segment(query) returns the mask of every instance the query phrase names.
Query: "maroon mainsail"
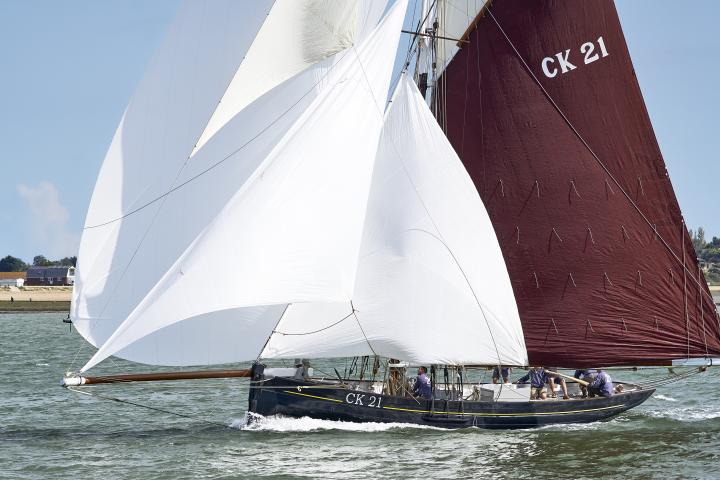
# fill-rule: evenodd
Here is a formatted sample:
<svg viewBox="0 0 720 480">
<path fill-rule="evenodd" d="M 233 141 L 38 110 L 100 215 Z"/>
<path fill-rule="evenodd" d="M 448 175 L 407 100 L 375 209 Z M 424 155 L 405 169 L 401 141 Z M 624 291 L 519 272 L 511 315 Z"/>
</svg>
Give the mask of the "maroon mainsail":
<svg viewBox="0 0 720 480">
<path fill-rule="evenodd" d="M 466 43 L 449 64 L 439 81 L 444 128 L 474 181 L 492 219 L 509 270 L 523 326 L 530 363 L 571 367 L 607 365 L 667 364 L 667 360 L 720 355 L 720 324 L 684 222 L 637 82 L 613 1 L 548 0 L 544 1 L 497 0 L 470 26 Z"/>
</svg>

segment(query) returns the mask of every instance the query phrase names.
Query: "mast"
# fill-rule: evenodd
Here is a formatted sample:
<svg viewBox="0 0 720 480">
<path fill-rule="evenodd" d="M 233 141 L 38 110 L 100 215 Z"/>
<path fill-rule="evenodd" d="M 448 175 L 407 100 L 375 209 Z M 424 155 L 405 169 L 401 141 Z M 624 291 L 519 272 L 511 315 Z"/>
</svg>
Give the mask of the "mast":
<svg viewBox="0 0 720 480">
<path fill-rule="evenodd" d="M 570 366 L 663 364 L 688 358 L 720 355 L 720 329 L 702 322 L 706 316 L 715 317 L 715 307 L 701 273 L 637 82 L 613 1 L 514 2 L 497 0 L 487 7 L 466 36 L 469 43 L 463 46 L 440 75 L 446 108 L 445 125 L 447 135 L 469 172 L 490 214 L 513 284 L 531 364 Z M 687 298 L 698 298 L 696 314 L 691 311 Z"/>
</svg>

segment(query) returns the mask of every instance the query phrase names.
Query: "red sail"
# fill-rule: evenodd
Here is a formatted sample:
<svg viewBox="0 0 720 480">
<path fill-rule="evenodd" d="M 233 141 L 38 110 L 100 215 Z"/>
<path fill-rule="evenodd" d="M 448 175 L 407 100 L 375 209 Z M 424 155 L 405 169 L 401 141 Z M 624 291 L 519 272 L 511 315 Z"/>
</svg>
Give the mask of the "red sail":
<svg viewBox="0 0 720 480">
<path fill-rule="evenodd" d="M 439 84 L 441 111 L 448 137 L 468 169 L 489 211 L 508 267 L 520 313 L 531 364 L 578 366 L 662 364 L 672 359 L 720 355 L 719 320 L 692 246 L 637 82 L 613 1 L 541 1 L 495 0 L 469 33 L 467 42 L 447 67 Z"/>
</svg>

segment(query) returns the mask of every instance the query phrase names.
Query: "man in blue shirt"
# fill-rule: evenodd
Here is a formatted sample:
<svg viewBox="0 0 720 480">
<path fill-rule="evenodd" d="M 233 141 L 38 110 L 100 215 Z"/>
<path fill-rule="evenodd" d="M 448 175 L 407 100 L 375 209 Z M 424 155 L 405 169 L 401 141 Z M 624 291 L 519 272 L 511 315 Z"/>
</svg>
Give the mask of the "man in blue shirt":
<svg viewBox="0 0 720 480">
<path fill-rule="evenodd" d="M 588 388 L 589 396 L 592 397 L 599 395 L 605 397 L 609 397 L 613 395 L 614 389 L 612 381 L 610 376 L 605 372 L 599 369 L 598 368 L 598 372 L 593 382 L 591 382 Z"/>
<path fill-rule="evenodd" d="M 418 375 L 413 386 L 412 390 L 412 394 L 423 398 L 430 399 L 432 395 L 431 382 L 427 375 L 427 371 L 426 367 L 422 366 L 418 368 L 417 373 Z"/>
<path fill-rule="evenodd" d="M 519 379 L 516 383 L 519 384 L 523 384 L 530 380 L 531 388 L 531 399 L 539 399 L 546 400 L 546 394 L 545 385 L 548 380 L 548 376 L 545 372 L 543 367 L 533 367 L 528 373 Z"/>
</svg>

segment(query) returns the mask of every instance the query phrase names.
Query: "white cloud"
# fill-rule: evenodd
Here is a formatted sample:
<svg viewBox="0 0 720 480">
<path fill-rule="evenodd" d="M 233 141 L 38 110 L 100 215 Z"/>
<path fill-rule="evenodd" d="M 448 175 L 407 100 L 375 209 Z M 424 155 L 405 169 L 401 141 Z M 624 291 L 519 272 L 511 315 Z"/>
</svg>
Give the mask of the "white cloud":
<svg viewBox="0 0 720 480">
<path fill-rule="evenodd" d="M 38 253 L 44 254 L 48 259 L 56 259 L 67 256 L 77 255 L 79 244 L 79 234 L 71 231 L 68 226 L 69 218 L 69 211 L 61 204 L 57 188 L 51 182 L 43 181 L 36 186 L 30 186 L 23 184 L 17 185 L 17 191 L 24 202 L 29 212 L 28 222 L 33 236 L 32 245 L 39 249 Z"/>
</svg>

